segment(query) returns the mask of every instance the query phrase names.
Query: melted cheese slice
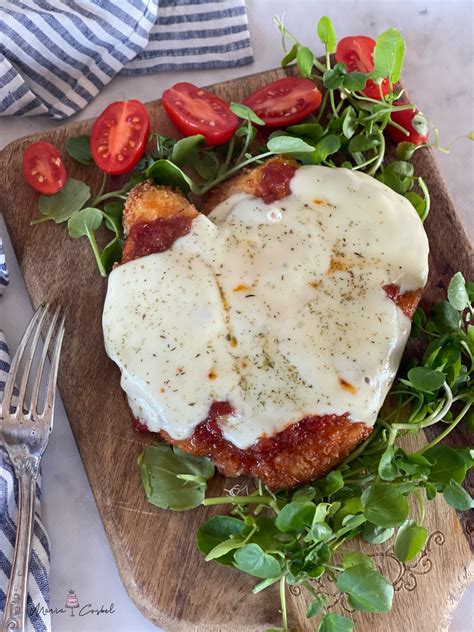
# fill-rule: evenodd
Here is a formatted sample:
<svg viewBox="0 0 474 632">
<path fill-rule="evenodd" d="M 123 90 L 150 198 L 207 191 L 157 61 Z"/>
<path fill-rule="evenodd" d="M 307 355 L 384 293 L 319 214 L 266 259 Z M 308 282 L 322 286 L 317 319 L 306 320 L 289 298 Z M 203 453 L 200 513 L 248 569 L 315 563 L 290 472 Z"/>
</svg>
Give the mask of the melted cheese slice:
<svg viewBox="0 0 474 632">
<path fill-rule="evenodd" d="M 103 328 L 107 353 L 122 370 L 122 384 L 134 413 L 152 431 L 163 429 L 174 439 L 189 438 L 198 424 L 207 418 L 212 401 L 230 401 L 236 415 L 218 420 L 225 438 L 243 450 L 263 436 L 270 436 L 308 415 L 348 414 L 350 419 L 372 425 L 394 378 L 410 329 L 410 321 L 382 289 L 385 284 L 398 284 L 403 292 L 423 287 L 427 279 L 428 241 L 421 222 L 410 202 L 371 177 L 360 172 L 306 165 L 298 169 L 291 182 L 291 195 L 270 205 L 248 194 L 236 194 L 214 209 L 208 217 L 201 215 L 194 219 L 189 234 L 178 239 L 170 250 L 138 259 L 117 267 L 110 275 L 103 316 Z"/>
</svg>

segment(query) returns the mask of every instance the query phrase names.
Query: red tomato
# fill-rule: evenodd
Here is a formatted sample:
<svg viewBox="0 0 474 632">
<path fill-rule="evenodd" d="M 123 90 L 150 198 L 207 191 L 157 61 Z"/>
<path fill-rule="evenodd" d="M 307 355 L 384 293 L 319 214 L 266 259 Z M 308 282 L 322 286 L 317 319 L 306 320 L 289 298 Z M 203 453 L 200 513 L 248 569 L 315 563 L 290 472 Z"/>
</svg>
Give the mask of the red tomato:
<svg viewBox="0 0 474 632">
<path fill-rule="evenodd" d="M 238 118 L 230 109 L 227 103 L 212 93 L 187 82 L 181 82 L 164 91 L 162 98 L 162 103 L 169 117 L 179 130 L 186 136 L 201 134 L 205 137 L 206 143 L 211 146 L 223 144 L 233 136 L 238 124 Z"/>
<path fill-rule="evenodd" d="M 428 142 L 428 135 L 422 134 L 416 131 L 412 124 L 413 117 L 420 111 L 418 109 L 412 110 L 408 109 L 394 112 L 391 115 L 391 120 L 400 125 L 407 130 L 408 134 L 407 136 L 400 130 L 390 125 L 385 128 L 387 135 L 396 143 L 407 141 L 417 145 L 423 144 Z M 406 102 L 399 100 L 393 103 L 395 105 L 402 105 Z"/>
<path fill-rule="evenodd" d="M 373 54 L 376 42 L 372 38 L 365 36 L 350 36 L 342 39 L 338 42 L 335 55 L 337 62 L 344 63 L 349 71 L 358 71 L 368 73 L 374 69 Z M 380 100 L 380 90 L 378 84 L 369 79 L 363 92 L 367 96 L 374 99 Z M 389 93 L 390 89 L 388 79 L 383 79 L 381 86 L 381 90 L 384 95 Z"/>
<path fill-rule="evenodd" d="M 42 141 L 38 141 L 28 146 L 23 155 L 23 174 L 28 183 L 38 192 L 44 194 L 53 194 L 62 189 L 67 179 L 67 172 L 57 148 L 52 144 Z"/>
<path fill-rule="evenodd" d="M 112 103 L 102 112 L 93 125 L 91 133 L 91 152 L 94 160 L 98 167 L 109 174 L 121 174 L 131 170 L 136 163 L 140 160 L 144 153 L 150 130 L 150 121 L 148 112 L 143 104 L 137 100 L 121 101 Z"/>
<path fill-rule="evenodd" d="M 288 77 L 273 82 L 254 92 L 242 102 L 249 107 L 270 127 L 277 127 L 295 124 L 306 118 L 319 107 L 322 97 L 321 93 L 317 87 L 311 80 L 293 77 Z"/>
</svg>

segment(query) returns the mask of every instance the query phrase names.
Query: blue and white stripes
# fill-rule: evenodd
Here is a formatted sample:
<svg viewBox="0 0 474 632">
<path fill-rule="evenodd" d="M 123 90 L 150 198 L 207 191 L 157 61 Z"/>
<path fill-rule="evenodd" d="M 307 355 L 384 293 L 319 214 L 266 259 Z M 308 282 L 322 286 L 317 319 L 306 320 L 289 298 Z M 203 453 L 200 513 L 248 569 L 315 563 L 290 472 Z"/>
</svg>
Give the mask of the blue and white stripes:
<svg viewBox="0 0 474 632">
<path fill-rule="evenodd" d="M 9 282 L 9 276 L 6 264 L 5 254 L 4 253 L 2 239 L 0 235 L 0 295 L 2 294 L 3 288 L 7 286 Z"/>
<path fill-rule="evenodd" d="M 84 108 L 116 74 L 150 74 L 158 71 L 239 66 L 253 62 L 244 0 L 69 0 L 63 3 L 49 0 L 3 0 L 0 4 L 0 115 L 30 116 L 44 114 L 57 118 L 66 118 Z"/>
</svg>

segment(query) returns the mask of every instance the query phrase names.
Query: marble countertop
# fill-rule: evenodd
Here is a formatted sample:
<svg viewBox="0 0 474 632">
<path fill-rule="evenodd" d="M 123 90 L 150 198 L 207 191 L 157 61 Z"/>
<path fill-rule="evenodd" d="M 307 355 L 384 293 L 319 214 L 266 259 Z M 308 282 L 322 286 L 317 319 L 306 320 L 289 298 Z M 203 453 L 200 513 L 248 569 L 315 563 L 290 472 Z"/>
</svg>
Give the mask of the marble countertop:
<svg viewBox="0 0 474 632">
<path fill-rule="evenodd" d="M 185 79 L 203 85 L 278 66 L 281 55 L 279 40 L 271 23 L 272 15 L 286 12 L 285 23 L 301 40 L 318 51 L 315 28 L 320 15 L 327 14 L 334 20 L 338 36 L 363 33 L 375 36 L 392 25 L 400 28 L 407 42 L 407 55 L 404 74 L 406 85 L 412 98 L 439 129 L 441 141 L 444 145 L 474 129 L 474 109 L 473 2 L 460 0 L 443 1 L 431 0 L 291 0 L 247 0 L 248 11 L 255 61 L 252 65 L 239 69 L 229 70 L 165 73 L 148 77 L 118 77 L 75 119 L 94 117 L 111 101 L 133 97 L 145 101 L 157 98 L 170 83 Z M 52 552 L 51 603 L 52 608 L 63 608 L 69 589 L 75 589 L 80 605 L 91 604 L 91 609 L 109 608 L 113 604 L 113 613 L 72 618 L 67 614 L 53 615 L 53 630 L 63 632 L 144 632 L 158 629 L 140 614 L 128 597 L 120 581 L 104 530 L 102 526 L 63 407 L 59 402 L 52 440 L 44 459 L 43 476 L 44 519 L 50 535 Z M 439 154 L 439 164 L 457 208 L 470 235 L 474 235 L 474 144 L 464 139 L 455 144 L 449 156 Z M 31 314 L 31 307 L 8 238 L 6 248 L 12 276 L 11 285 L 0 303 L 0 321 L 11 347 L 15 347 Z M 24 119 L 0 118 L 0 148 L 16 138 L 53 127 L 58 123 L 40 118 Z M 474 586 L 470 586 L 454 616 L 449 632 L 467 632 L 474 617 Z M 4 223 L 0 220 L 0 233 L 5 234 Z"/>
</svg>

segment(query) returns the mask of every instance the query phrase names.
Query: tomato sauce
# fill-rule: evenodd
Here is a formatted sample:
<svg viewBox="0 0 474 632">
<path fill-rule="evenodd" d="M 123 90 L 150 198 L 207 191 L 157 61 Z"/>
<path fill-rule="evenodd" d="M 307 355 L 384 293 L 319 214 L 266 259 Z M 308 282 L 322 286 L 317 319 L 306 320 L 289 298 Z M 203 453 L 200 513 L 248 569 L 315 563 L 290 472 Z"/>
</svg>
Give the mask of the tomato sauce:
<svg viewBox="0 0 474 632">
<path fill-rule="evenodd" d="M 193 217 L 188 215 L 176 215 L 176 216 L 165 218 L 160 217 L 155 219 L 150 222 L 142 222 L 135 224 L 131 227 L 130 233 L 127 239 L 134 245 L 131 251 L 126 258 L 124 250 L 124 256 L 122 263 L 145 256 L 150 254 L 163 252 L 169 249 L 177 239 L 189 233 Z"/>
<path fill-rule="evenodd" d="M 412 318 L 421 296 L 421 290 L 410 291 L 400 294 L 400 287 L 396 284 L 389 284 L 382 286 L 387 295 L 403 312 L 408 318 Z"/>
<path fill-rule="evenodd" d="M 290 182 L 296 170 L 296 166 L 280 161 L 271 161 L 264 166 L 261 171 L 258 187 L 258 195 L 263 199 L 265 203 L 270 203 L 282 199 L 290 194 Z"/>
</svg>

